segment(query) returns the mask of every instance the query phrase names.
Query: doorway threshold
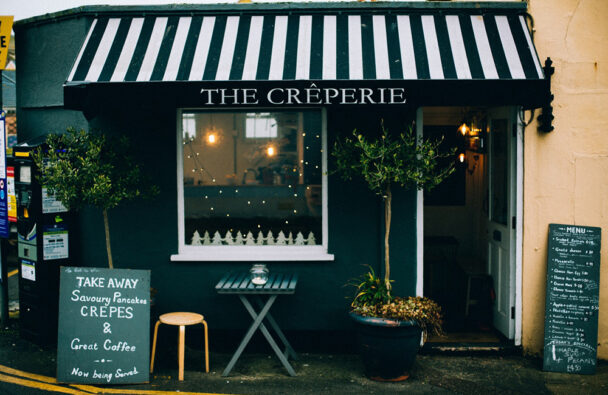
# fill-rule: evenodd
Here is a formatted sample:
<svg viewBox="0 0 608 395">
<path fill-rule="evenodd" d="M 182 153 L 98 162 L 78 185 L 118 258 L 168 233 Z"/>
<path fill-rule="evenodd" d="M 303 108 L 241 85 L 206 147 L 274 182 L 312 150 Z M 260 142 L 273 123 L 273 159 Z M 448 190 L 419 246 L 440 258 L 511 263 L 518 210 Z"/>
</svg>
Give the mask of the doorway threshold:
<svg viewBox="0 0 608 395">
<path fill-rule="evenodd" d="M 430 336 L 421 350 L 422 353 L 430 354 L 437 353 L 460 354 L 485 354 L 506 355 L 521 354 L 522 350 L 520 346 L 515 346 L 514 341 L 508 339 L 497 331 L 477 331 L 473 330 L 447 333 L 441 336 Z"/>
<path fill-rule="evenodd" d="M 469 355 L 521 355 L 522 351 L 521 346 L 516 346 L 513 341 L 495 342 L 441 342 L 436 341 L 432 342 L 426 342 L 424 346 L 420 349 L 420 353 L 428 355 L 431 354 L 446 354 Z"/>
<path fill-rule="evenodd" d="M 421 348 L 420 353 L 425 354 L 473 354 L 478 355 L 482 354 L 507 355 L 512 355 L 521 354 L 522 350 L 520 346 L 516 346 L 512 344 L 472 343 L 427 343 Z"/>
</svg>

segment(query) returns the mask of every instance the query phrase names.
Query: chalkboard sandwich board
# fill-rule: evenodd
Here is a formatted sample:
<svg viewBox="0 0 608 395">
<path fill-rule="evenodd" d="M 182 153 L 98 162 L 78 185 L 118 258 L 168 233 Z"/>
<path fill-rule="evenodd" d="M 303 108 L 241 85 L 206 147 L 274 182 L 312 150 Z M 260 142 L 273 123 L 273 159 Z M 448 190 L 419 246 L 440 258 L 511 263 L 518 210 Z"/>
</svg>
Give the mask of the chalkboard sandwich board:
<svg viewBox="0 0 608 395">
<path fill-rule="evenodd" d="M 543 369 L 547 371 L 587 374 L 595 374 L 597 357 L 597 341 L 599 306 L 599 289 L 601 229 L 596 227 L 554 224 L 549 224 L 549 231 L 545 321 Z"/>
<path fill-rule="evenodd" d="M 57 368 L 57 381 L 68 383 L 123 384 L 149 382 L 150 290 L 150 272 L 145 270 L 110 269 L 73 267 L 61 267 L 60 286 Z"/>
</svg>

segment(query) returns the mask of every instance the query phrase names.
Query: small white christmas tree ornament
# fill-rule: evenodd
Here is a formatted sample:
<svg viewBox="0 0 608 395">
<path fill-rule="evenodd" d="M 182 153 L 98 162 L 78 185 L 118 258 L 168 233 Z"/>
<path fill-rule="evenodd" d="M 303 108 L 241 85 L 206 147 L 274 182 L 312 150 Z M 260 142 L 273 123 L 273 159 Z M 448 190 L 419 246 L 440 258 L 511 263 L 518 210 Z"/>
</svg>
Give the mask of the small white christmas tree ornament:
<svg viewBox="0 0 608 395">
<path fill-rule="evenodd" d="M 274 236 L 272 233 L 273 232 L 269 230 L 266 239 L 267 245 L 275 245 L 275 241 Z"/>
<path fill-rule="evenodd" d="M 287 240 L 283 231 L 280 231 L 277 237 L 276 242 L 277 245 L 285 245 L 287 244 Z"/>
<path fill-rule="evenodd" d="M 213 236 L 212 243 L 212 245 L 222 245 L 223 238 L 222 237 L 219 232 L 220 231 L 216 231 Z"/>
<path fill-rule="evenodd" d="M 244 245 L 244 239 L 242 234 L 239 230 L 235 238 L 235 245 Z"/>
<path fill-rule="evenodd" d="M 208 231 L 205 231 L 202 240 L 202 244 L 205 245 L 210 245 L 211 243 L 211 239 Z"/>
<path fill-rule="evenodd" d="M 202 245 L 202 239 L 198 231 L 195 230 L 191 240 L 191 245 Z"/>
<path fill-rule="evenodd" d="M 246 245 L 250 246 L 255 245 L 255 240 L 251 231 L 249 231 L 246 236 L 245 242 L 245 246 Z"/>
<path fill-rule="evenodd" d="M 295 245 L 302 246 L 300 245 L 305 245 L 305 240 L 303 234 L 300 232 L 298 232 L 296 236 L 295 243 Z"/>
<path fill-rule="evenodd" d="M 256 245 L 264 245 L 265 239 L 264 235 L 263 235 L 262 231 L 259 231 L 257 236 Z"/>
<path fill-rule="evenodd" d="M 306 242 L 307 245 L 316 245 L 316 240 L 314 235 L 312 231 L 311 231 L 308 236 Z"/>
</svg>

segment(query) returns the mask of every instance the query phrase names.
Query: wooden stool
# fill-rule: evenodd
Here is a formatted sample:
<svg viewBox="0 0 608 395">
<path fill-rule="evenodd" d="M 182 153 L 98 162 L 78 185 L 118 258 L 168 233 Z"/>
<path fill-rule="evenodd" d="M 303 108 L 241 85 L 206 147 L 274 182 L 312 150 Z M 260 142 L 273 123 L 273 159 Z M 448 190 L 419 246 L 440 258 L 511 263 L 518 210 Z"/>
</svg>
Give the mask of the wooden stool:
<svg viewBox="0 0 608 395">
<path fill-rule="evenodd" d="M 185 326 L 200 324 L 204 325 L 205 345 L 205 371 L 209 372 L 208 332 L 207 324 L 202 315 L 196 313 L 182 312 L 174 312 L 161 315 L 155 325 L 152 350 L 152 354 L 150 366 L 150 373 L 153 373 L 156 344 L 158 328 L 161 323 L 175 326 L 179 326 L 178 347 L 179 380 L 183 382 L 184 372 L 184 361 L 185 339 Z"/>
</svg>

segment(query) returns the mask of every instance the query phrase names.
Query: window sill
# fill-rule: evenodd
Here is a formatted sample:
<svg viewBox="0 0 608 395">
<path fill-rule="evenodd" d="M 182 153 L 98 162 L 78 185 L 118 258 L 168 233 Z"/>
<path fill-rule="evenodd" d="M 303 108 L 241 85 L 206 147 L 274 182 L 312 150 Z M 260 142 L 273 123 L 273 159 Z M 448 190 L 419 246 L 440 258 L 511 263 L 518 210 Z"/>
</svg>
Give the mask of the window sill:
<svg viewBox="0 0 608 395">
<path fill-rule="evenodd" d="M 186 246 L 184 250 L 177 254 L 171 255 L 170 260 L 176 262 L 182 261 L 185 262 L 238 261 L 257 262 L 280 261 L 334 261 L 334 255 L 327 253 L 325 249 L 321 246 L 304 247 L 300 246 L 216 246 L 192 247 Z"/>
</svg>

